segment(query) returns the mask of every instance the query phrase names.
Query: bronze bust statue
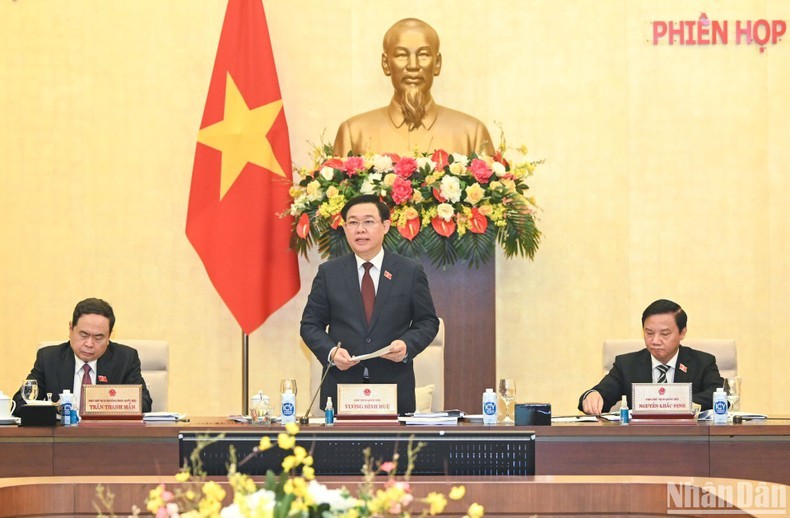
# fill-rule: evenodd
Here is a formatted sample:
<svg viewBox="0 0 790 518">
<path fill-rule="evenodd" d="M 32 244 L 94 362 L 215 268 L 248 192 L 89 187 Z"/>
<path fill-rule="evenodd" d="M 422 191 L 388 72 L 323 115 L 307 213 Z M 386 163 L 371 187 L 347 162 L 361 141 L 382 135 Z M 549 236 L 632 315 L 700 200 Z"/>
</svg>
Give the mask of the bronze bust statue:
<svg viewBox="0 0 790 518">
<path fill-rule="evenodd" d="M 439 37 L 435 30 L 425 22 L 414 18 L 407 18 L 397 22 L 386 33 L 383 40 L 382 67 L 385 75 L 391 77 L 394 93 L 390 105 L 351 117 L 340 125 L 334 144 L 334 155 L 345 156 L 350 152 L 356 154 L 394 152 L 408 155 L 416 150 L 420 152 L 431 152 L 437 149 L 469 155 L 473 152 L 483 152 L 493 156 L 494 150 L 489 132 L 483 123 L 470 115 L 436 104 L 431 95 L 432 79 L 441 72 L 442 57 L 439 51 Z"/>
</svg>

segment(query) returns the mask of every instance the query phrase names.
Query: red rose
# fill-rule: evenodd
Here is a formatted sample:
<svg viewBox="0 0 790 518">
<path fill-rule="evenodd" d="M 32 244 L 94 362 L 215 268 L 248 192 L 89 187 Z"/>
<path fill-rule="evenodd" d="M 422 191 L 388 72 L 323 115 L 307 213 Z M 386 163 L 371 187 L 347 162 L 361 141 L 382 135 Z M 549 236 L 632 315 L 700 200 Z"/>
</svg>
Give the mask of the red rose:
<svg viewBox="0 0 790 518">
<path fill-rule="evenodd" d="M 471 209 L 470 228 L 470 232 L 478 234 L 482 234 L 486 231 L 488 223 L 486 216 L 480 213 L 478 207 L 474 207 Z"/>
<path fill-rule="evenodd" d="M 456 224 L 454 220 L 446 221 L 438 216 L 434 216 L 431 221 L 432 226 L 437 233 L 442 236 L 446 237 L 450 237 L 456 229 Z"/>
<path fill-rule="evenodd" d="M 346 159 L 342 166 L 342 170 L 346 172 L 348 176 L 354 176 L 365 169 L 364 158 L 355 156 Z"/>
<path fill-rule="evenodd" d="M 489 167 L 483 160 L 477 159 L 473 159 L 469 167 L 475 179 L 481 184 L 487 184 L 493 172 Z"/>
<path fill-rule="evenodd" d="M 420 219 L 418 216 L 407 221 L 403 227 L 398 227 L 398 231 L 402 236 L 410 241 L 414 239 L 419 232 L 420 228 Z"/>
<path fill-rule="evenodd" d="M 301 239 L 306 239 L 310 229 L 310 222 L 309 217 L 307 213 L 303 213 L 300 217 L 297 224 L 296 229 L 297 234 Z"/>
<path fill-rule="evenodd" d="M 447 152 L 441 149 L 435 151 L 431 157 L 431 159 L 436 165 L 436 170 L 442 170 L 449 164 L 448 159 L 449 156 Z"/>
<path fill-rule="evenodd" d="M 413 189 L 410 181 L 399 176 L 397 176 L 393 184 L 391 194 L 393 201 L 397 204 L 401 204 L 410 200 L 413 194 Z"/>
<path fill-rule="evenodd" d="M 409 178 L 417 170 L 418 166 L 417 161 L 413 158 L 409 157 L 405 157 L 396 162 L 393 169 L 398 176 L 405 178 Z"/>
</svg>

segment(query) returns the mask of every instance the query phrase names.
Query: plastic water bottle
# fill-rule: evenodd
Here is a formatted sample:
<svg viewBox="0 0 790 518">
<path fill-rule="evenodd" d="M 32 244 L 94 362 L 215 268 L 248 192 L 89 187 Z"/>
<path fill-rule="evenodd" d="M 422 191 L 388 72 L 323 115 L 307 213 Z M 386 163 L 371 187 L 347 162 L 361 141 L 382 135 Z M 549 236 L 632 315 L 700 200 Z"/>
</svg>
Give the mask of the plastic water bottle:
<svg viewBox="0 0 790 518">
<path fill-rule="evenodd" d="M 489 425 L 497 423 L 497 397 L 492 388 L 487 388 L 482 397 L 483 424 L 487 424 Z"/>
<path fill-rule="evenodd" d="M 63 425 L 71 425 L 71 413 L 73 405 L 73 395 L 70 390 L 64 388 L 64 392 L 59 395 L 61 406 L 61 421 Z"/>
<path fill-rule="evenodd" d="M 281 423 L 283 424 L 295 422 L 296 418 L 295 396 L 289 387 L 281 396 Z"/>
<path fill-rule="evenodd" d="M 630 423 L 630 416 L 629 409 L 627 403 L 627 396 L 623 394 L 621 399 L 620 414 L 620 424 L 623 425 Z"/>
<path fill-rule="evenodd" d="M 728 418 L 727 396 L 722 387 L 720 387 L 713 393 L 713 420 L 714 424 L 727 424 Z"/>
<path fill-rule="evenodd" d="M 328 396 L 325 408 L 325 426 L 329 426 L 333 425 L 334 421 L 334 411 L 332 398 Z"/>
</svg>

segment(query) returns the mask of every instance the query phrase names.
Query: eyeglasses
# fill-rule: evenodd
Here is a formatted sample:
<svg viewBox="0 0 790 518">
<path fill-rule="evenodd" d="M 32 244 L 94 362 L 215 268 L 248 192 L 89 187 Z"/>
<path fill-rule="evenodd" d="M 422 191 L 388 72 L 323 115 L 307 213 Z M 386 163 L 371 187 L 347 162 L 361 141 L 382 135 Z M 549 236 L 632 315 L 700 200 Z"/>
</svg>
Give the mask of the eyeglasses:
<svg viewBox="0 0 790 518">
<path fill-rule="evenodd" d="M 362 221 L 356 220 L 352 220 L 345 222 L 345 226 L 350 230 L 357 230 L 360 226 L 366 230 L 369 230 L 381 222 L 373 219 L 367 219 Z"/>
</svg>

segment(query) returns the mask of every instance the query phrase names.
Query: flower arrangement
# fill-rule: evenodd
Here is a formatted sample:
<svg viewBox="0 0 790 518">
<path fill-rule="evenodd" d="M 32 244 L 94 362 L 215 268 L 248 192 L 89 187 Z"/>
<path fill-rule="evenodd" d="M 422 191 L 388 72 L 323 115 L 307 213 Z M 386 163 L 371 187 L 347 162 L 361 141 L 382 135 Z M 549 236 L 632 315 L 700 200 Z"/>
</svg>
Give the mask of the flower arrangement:
<svg viewBox="0 0 790 518">
<path fill-rule="evenodd" d="M 477 266 L 492 259 L 495 241 L 499 243 L 507 257 L 518 256 L 533 258 L 539 244 L 541 234 L 536 225 L 534 198 L 528 196 L 529 187 L 527 181 L 541 161 L 526 161 L 527 148 L 507 149 L 504 139 L 493 157 L 475 154 L 469 156 L 438 150 L 431 154 L 417 152 L 413 157 L 391 154 L 333 157 L 331 146 L 325 145 L 314 149 L 314 168 L 296 170 L 300 180 L 291 190 L 292 201 L 288 214 L 295 218 L 290 247 L 303 255 L 317 243 L 322 258 L 333 258 L 351 252 L 342 230 L 341 209 L 348 200 L 360 194 L 377 194 L 391 209 L 392 230 L 385 235 L 384 248 L 415 259 L 425 254 L 435 266 L 443 267 L 461 261 Z"/>
<path fill-rule="evenodd" d="M 232 518 L 316 518 L 411 517 L 410 509 L 420 507 L 418 516 L 438 515 L 443 512 L 449 500 L 459 500 L 465 496 L 464 486 L 453 487 L 447 496 L 433 492 L 420 499 L 414 497 L 408 482 L 417 454 L 424 444 L 408 444 L 408 464 L 402 479 L 397 480 L 398 456 L 389 461 L 383 462 L 372 459 L 368 448 L 365 452 L 365 462 L 362 468 L 363 480 L 355 497 L 347 488 L 331 489 L 316 480 L 312 457 L 306 449 L 295 444 L 299 426 L 291 422 L 277 438 L 277 446 L 287 453 L 282 463 L 282 471 L 278 476 L 269 470 L 262 487 L 258 487 L 252 478 L 237 471 L 237 467 L 242 465 L 255 455 L 276 446 L 265 436 L 252 453 L 237 463 L 233 459 L 229 467 L 228 479 L 233 492 L 233 503 L 223 507 L 227 491 L 215 481 L 206 481 L 200 462 L 200 451 L 212 442 L 200 442 L 191 457 L 191 468 L 187 466 L 175 477 L 184 485 L 172 490 L 162 484 L 151 490 L 146 501 L 146 510 L 157 518 L 174 517 L 188 518 L 207 517 Z M 466 518 L 481 518 L 484 512 L 483 507 L 475 503 L 468 508 Z M 386 475 L 386 482 L 377 486 L 375 480 L 378 475 Z M 99 490 L 100 499 L 104 502 L 108 500 Z M 140 510 L 135 508 L 132 516 L 139 516 Z"/>
</svg>

